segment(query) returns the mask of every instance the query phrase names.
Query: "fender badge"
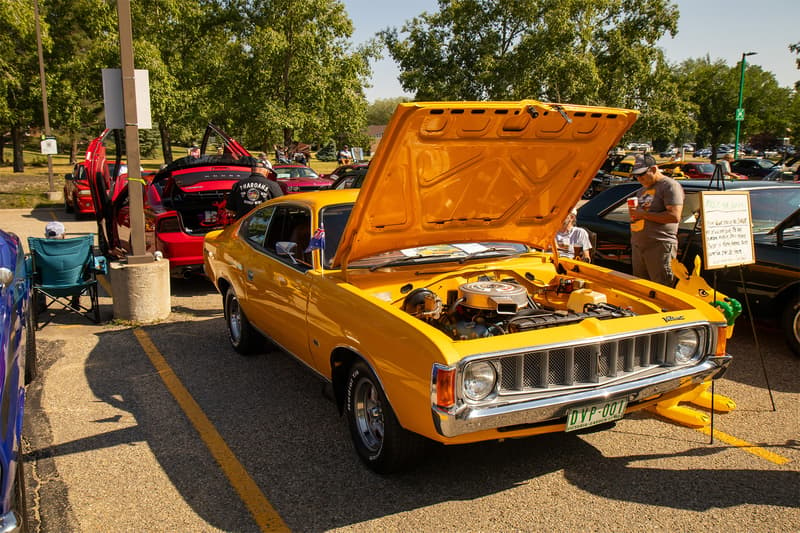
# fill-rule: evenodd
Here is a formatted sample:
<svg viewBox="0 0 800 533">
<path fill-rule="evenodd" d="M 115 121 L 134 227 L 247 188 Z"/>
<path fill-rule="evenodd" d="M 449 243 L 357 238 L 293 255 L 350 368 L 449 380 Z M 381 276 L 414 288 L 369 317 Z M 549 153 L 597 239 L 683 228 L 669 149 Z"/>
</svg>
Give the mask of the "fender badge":
<svg viewBox="0 0 800 533">
<path fill-rule="evenodd" d="M 681 315 L 682 316 L 668 316 L 662 317 L 664 321 L 668 323 L 674 321 L 686 320 L 685 319 L 685 317 Z"/>
</svg>

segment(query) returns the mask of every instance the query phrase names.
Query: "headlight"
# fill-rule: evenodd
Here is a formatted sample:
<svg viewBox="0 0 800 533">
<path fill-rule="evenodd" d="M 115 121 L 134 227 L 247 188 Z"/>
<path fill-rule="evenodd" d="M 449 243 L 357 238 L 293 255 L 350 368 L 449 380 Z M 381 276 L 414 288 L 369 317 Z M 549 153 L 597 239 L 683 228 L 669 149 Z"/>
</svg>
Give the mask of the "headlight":
<svg viewBox="0 0 800 533">
<path fill-rule="evenodd" d="M 675 337 L 675 361 L 679 364 L 683 364 L 688 362 L 698 355 L 698 353 L 702 347 L 701 338 L 697 330 L 690 329 L 677 331 Z"/>
<path fill-rule="evenodd" d="M 485 362 L 477 362 L 467 366 L 464 373 L 463 387 L 465 396 L 469 399 L 474 401 L 478 401 L 487 397 L 494 389 L 496 381 L 496 372 L 494 367 L 491 363 Z"/>
</svg>

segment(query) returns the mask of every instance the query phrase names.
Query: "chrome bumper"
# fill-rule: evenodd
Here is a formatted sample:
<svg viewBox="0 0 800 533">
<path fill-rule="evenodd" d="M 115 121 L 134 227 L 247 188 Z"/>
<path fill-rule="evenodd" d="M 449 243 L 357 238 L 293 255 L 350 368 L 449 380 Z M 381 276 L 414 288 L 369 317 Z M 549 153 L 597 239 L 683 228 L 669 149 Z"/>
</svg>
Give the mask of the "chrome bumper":
<svg viewBox="0 0 800 533">
<path fill-rule="evenodd" d="M 14 511 L 10 511 L 4 515 L 0 517 L 0 533 L 15 533 L 21 531 L 21 526 L 16 514 Z"/>
<path fill-rule="evenodd" d="M 697 365 L 678 369 L 660 375 L 579 392 L 567 392 L 561 395 L 494 406 L 483 406 L 476 408 L 466 405 L 459 409 L 454 413 L 433 408 L 433 420 L 439 434 L 445 437 L 454 437 L 464 434 L 505 427 L 553 421 L 565 416 L 569 409 L 599 402 L 627 398 L 629 405 L 657 395 L 667 393 L 688 385 L 700 383 L 720 376 L 730 363 L 732 356 L 724 356 L 710 356 Z"/>
</svg>

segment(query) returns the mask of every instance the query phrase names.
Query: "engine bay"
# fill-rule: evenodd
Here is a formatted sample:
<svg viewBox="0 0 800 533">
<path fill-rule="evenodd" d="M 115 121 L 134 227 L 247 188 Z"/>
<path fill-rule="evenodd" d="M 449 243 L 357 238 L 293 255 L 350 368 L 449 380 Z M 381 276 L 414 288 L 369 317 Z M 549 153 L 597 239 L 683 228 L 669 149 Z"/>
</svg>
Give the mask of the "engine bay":
<svg viewBox="0 0 800 533">
<path fill-rule="evenodd" d="M 591 282 L 568 276 L 556 276 L 551 282 L 523 284 L 513 278 L 498 279 L 484 275 L 475 280 L 465 282 L 452 289 L 445 287 L 434 290 L 428 287 L 417 288 L 410 291 L 402 301 L 402 309 L 411 315 L 439 329 L 455 340 L 462 340 L 502 335 L 518 332 L 576 323 L 588 318 L 607 319 L 636 316 L 631 307 L 610 304 L 606 293 L 592 289 Z"/>
</svg>

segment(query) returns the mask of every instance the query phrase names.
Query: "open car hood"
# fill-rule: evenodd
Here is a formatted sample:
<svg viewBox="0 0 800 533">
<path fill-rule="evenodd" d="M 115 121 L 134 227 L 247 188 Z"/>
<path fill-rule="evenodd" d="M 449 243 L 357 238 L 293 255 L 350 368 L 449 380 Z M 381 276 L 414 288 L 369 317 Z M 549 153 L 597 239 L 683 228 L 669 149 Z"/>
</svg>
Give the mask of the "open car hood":
<svg viewBox="0 0 800 533">
<path fill-rule="evenodd" d="M 521 242 L 537 248 L 550 247 L 567 213 L 573 208 L 613 148 L 637 118 L 639 112 L 623 109 L 542 103 L 532 100 L 515 102 L 418 102 L 399 105 L 385 131 L 340 242 L 333 264 L 345 268 L 349 262 L 393 250 L 446 243 L 473 242 Z"/>
</svg>

